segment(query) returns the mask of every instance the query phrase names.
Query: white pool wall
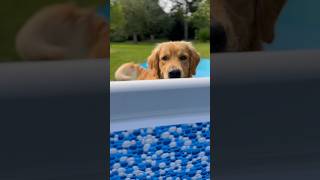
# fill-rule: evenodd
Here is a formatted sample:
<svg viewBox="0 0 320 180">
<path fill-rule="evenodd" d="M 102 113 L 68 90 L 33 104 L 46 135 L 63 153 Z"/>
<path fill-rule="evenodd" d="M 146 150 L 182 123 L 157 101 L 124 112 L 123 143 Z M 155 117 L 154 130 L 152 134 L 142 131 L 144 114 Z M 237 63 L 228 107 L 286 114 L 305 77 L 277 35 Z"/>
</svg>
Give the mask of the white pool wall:
<svg viewBox="0 0 320 180">
<path fill-rule="evenodd" d="M 129 81 L 114 81 L 110 82 L 110 132 L 115 131 L 157 126 L 178 124 L 200 122 L 210 121 L 210 78 L 187 78 L 183 79 L 157 80 Z"/>
</svg>

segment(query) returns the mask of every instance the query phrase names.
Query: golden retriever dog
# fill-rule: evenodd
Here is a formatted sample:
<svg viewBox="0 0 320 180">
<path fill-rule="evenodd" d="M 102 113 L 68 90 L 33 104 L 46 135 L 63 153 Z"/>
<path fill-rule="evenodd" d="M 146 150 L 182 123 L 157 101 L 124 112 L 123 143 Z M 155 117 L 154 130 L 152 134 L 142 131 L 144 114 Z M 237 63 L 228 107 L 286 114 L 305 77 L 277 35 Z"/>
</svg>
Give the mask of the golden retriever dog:
<svg viewBox="0 0 320 180">
<path fill-rule="evenodd" d="M 126 63 L 119 67 L 115 73 L 116 80 L 145 80 L 158 79 L 181 78 L 189 78 L 196 74 L 196 68 L 200 60 L 200 56 L 193 46 L 192 43 L 183 41 L 173 41 L 161 43 L 156 46 L 147 60 L 148 66 L 147 70 L 139 66 L 141 65 L 130 63 Z"/>
<path fill-rule="evenodd" d="M 212 33 L 213 38 L 212 40 L 213 52 L 243 51 L 251 51 L 262 50 L 263 43 L 271 43 L 274 38 L 274 31 L 276 22 L 279 15 L 287 0 L 213 0 L 212 7 Z"/>
<path fill-rule="evenodd" d="M 108 29 L 107 24 L 104 18 L 97 15 L 94 8 L 82 8 L 73 3 L 63 3 L 61 4 L 56 4 L 45 7 L 31 17 L 27 21 L 18 32 L 16 38 L 16 49 L 18 53 L 23 59 L 32 60 L 50 60 L 84 58 L 104 58 L 107 56 L 108 40 Z"/>
</svg>

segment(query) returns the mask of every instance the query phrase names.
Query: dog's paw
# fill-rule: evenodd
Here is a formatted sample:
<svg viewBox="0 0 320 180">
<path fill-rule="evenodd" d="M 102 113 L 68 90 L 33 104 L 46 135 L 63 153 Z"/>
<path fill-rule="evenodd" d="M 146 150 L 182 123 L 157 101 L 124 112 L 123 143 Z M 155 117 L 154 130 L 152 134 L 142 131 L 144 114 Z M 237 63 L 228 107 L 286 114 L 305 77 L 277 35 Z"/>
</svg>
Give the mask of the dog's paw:
<svg viewBox="0 0 320 180">
<path fill-rule="evenodd" d="M 115 73 L 115 76 L 116 80 L 121 81 L 136 80 L 138 76 L 138 71 L 139 65 L 131 63 L 127 63 L 120 66 Z"/>
</svg>

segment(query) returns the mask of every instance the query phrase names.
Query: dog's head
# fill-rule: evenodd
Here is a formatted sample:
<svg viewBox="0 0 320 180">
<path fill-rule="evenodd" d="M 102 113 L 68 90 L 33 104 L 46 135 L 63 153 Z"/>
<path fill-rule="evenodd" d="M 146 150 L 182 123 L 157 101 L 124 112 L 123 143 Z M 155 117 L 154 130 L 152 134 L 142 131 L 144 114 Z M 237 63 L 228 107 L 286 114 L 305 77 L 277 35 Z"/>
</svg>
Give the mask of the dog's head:
<svg viewBox="0 0 320 180">
<path fill-rule="evenodd" d="M 109 48 L 109 40 L 108 42 L 109 36 L 109 31 L 107 22 L 101 17 L 97 15 L 95 15 L 91 22 L 90 21 L 91 25 L 89 28 L 89 33 L 91 33 L 92 37 L 89 42 L 91 46 L 89 57 L 94 58 L 109 58 L 108 55 L 107 51 Z"/>
<path fill-rule="evenodd" d="M 262 43 L 271 43 L 274 38 L 274 27 L 277 19 L 282 9 L 286 2 L 286 0 L 214 0 L 212 4 L 213 11 L 212 16 L 213 24 L 212 22 L 213 52 L 232 51 L 247 51 L 262 50 Z"/>
<path fill-rule="evenodd" d="M 108 24 L 106 20 L 101 16 L 96 14 L 96 10 L 95 7 L 88 7 L 86 8 L 79 8 L 75 9 L 74 13 L 75 19 L 76 22 L 73 24 L 77 24 L 78 26 L 82 26 L 86 28 L 87 42 L 90 49 L 89 50 L 89 57 L 92 58 L 103 58 L 107 57 L 107 49 L 109 48 L 108 39 Z"/>
<path fill-rule="evenodd" d="M 190 42 L 180 41 L 174 42 L 167 42 L 158 44 L 152 52 L 152 53 L 148 58 L 148 65 L 149 69 L 153 71 L 156 76 L 161 79 L 176 78 L 183 78 L 192 77 L 196 72 L 196 68 L 200 60 L 200 56 Z"/>
</svg>

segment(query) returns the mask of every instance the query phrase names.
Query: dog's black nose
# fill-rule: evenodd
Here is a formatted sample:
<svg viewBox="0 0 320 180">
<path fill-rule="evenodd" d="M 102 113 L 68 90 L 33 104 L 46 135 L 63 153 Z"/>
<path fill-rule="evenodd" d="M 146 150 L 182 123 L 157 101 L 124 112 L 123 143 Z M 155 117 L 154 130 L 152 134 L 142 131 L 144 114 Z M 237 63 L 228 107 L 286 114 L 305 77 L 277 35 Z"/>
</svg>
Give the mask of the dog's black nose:
<svg viewBox="0 0 320 180">
<path fill-rule="evenodd" d="M 181 71 L 179 70 L 173 70 L 169 72 L 169 78 L 181 78 Z"/>
<path fill-rule="evenodd" d="M 210 42 L 211 48 L 211 53 L 216 52 L 221 52 L 225 51 L 225 50 L 227 43 L 227 36 L 224 27 L 218 24 L 214 23 L 211 28 L 211 44 Z"/>
</svg>

